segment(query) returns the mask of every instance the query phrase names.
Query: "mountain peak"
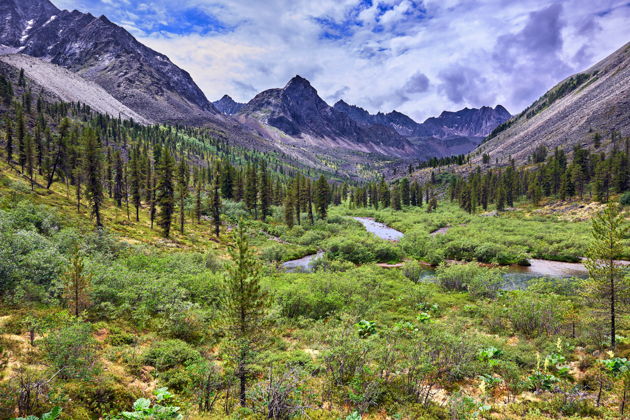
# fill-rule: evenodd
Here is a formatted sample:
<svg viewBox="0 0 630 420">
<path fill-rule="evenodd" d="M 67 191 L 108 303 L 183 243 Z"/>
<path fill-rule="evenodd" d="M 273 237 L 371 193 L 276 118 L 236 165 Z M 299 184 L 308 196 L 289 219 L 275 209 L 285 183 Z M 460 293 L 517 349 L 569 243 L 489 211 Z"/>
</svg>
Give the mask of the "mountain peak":
<svg viewBox="0 0 630 420">
<path fill-rule="evenodd" d="M 239 103 L 233 100 L 229 95 L 225 94 L 220 100 L 213 102 L 213 105 L 222 113 L 228 115 L 233 115 L 238 113 L 246 104 Z"/>
<path fill-rule="evenodd" d="M 288 82 L 284 89 L 286 90 L 287 89 L 291 87 L 299 86 L 304 87 L 312 87 L 309 81 L 301 76 L 300 75 L 296 75 Z"/>
</svg>

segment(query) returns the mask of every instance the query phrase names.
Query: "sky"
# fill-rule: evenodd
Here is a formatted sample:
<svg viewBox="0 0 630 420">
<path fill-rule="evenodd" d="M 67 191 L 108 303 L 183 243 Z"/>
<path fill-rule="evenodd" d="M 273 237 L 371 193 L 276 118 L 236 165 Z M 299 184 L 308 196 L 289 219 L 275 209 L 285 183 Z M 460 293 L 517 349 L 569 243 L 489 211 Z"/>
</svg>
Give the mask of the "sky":
<svg viewBox="0 0 630 420">
<path fill-rule="evenodd" d="M 51 0 L 60 8 L 89 12 L 96 16 L 104 15 L 129 31 L 141 42 L 166 55 L 177 65 L 188 71 L 210 100 L 217 100 L 226 93 L 244 103 L 262 90 L 283 86 L 296 74 L 306 77 L 330 105 L 340 99 L 373 112 L 399 110 L 420 121 L 447 110 L 503 104 L 513 115 L 525 108 L 552 86 L 573 73 L 584 70 L 630 41 L 630 1 L 584 0 L 174 0 Z"/>
</svg>

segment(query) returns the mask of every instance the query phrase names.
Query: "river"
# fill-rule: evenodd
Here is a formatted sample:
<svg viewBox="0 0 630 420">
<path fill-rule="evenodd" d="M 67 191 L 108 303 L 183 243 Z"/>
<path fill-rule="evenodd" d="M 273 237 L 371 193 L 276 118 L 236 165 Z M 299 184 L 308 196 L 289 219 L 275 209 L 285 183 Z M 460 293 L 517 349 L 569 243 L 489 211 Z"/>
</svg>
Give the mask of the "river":
<svg viewBox="0 0 630 420">
<path fill-rule="evenodd" d="M 588 277 L 588 272 L 585 266 L 580 263 L 571 263 L 537 259 L 529 259 L 530 266 L 523 266 L 513 265 L 505 267 L 506 271 L 503 276 L 506 281 L 504 289 L 516 289 L 523 288 L 530 279 L 543 277 L 554 278 L 562 278 L 573 277 L 584 278 Z M 367 231 L 382 239 L 392 241 L 399 241 L 405 234 L 392 228 L 371 218 L 363 217 L 352 217 L 365 227 Z M 312 269 L 312 262 L 324 256 L 324 252 L 321 251 L 316 254 L 309 255 L 299 259 L 286 262 L 282 265 L 287 272 L 310 272 Z M 434 270 L 429 268 L 423 272 L 421 277 L 427 279 L 433 275 Z"/>
</svg>

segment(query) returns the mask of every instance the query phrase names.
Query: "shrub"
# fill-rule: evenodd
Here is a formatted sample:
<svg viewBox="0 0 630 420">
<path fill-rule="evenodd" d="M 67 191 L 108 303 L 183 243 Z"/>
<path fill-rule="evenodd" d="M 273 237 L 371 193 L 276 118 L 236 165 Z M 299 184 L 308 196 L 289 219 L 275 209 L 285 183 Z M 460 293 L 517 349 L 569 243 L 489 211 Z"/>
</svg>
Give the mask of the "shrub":
<svg viewBox="0 0 630 420">
<path fill-rule="evenodd" d="M 97 344 L 92 335 L 92 329 L 90 325 L 85 323 L 80 322 L 50 333 L 43 341 L 43 346 L 46 356 L 52 364 L 54 369 L 60 371 L 59 376 L 65 379 L 75 378 L 84 379 L 89 379 L 97 370 L 96 350 Z"/>
<path fill-rule="evenodd" d="M 154 367 L 159 371 L 163 371 L 180 366 L 187 366 L 193 363 L 200 361 L 202 357 L 198 351 L 185 342 L 177 339 L 156 342 L 148 349 L 143 358 L 144 363 Z"/>
<path fill-rule="evenodd" d="M 630 191 L 627 191 L 621 195 L 619 200 L 620 204 L 626 206 L 630 205 Z"/>
<path fill-rule="evenodd" d="M 363 243 L 352 239 L 344 238 L 334 238 L 328 242 L 328 255 L 333 259 L 337 259 L 349 261 L 355 264 L 364 264 L 375 260 L 375 255 L 370 248 Z"/>
<path fill-rule="evenodd" d="M 452 265 L 441 264 L 436 271 L 436 276 L 439 284 L 447 290 L 462 291 L 467 291 L 472 295 L 478 297 L 495 297 L 503 281 L 502 275 L 500 270 L 487 268 L 472 264 L 450 264 Z"/>
</svg>

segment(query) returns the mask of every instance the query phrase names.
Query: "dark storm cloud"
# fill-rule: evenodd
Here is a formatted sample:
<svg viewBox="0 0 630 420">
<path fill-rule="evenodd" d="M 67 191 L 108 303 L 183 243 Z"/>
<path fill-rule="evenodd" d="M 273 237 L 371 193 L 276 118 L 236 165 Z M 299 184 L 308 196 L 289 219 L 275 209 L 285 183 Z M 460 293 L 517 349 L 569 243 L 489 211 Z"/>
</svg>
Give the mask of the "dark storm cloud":
<svg viewBox="0 0 630 420">
<path fill-rule="evenodd" d="M 427 76 L 421 72 L 417 72 L 407 81 L 403 87 L 403 91 L 409 93 L 422 93 L 427 91 L 429 87 L 429 80 Z"/>
<path fill-rule="evenodd" d="M 548 88 L 555 82 L 569 74 L 573 71 L 572 67 L 561 58 L 563 44 L 562 31 L 566 24 L 562 17 L 563 7 L 561 3 L 555 3 L 547 7 L 530 13 L 526 25 L 521 31 L 500 36 L 497 40 L 492 55 L 495 62 L 501 70 L 514 74 L 513 80 L 514 86 L 512 93 L 512 100 L 516 102 L 525 103 L 533 101 L 540 93 Z"/>
<path fill-rule="evenodd" d="M 438 73 L 439 77 L 442 82 L 439 86 L 439 90 L 447 96 L 450 101 L 457 104 L 468 103 L 493 103 L 494 97 L 487 85 L 487 81 L 480 72 L 470 67 L 466 67 L 458 64 L 456 64 Z"/>
</svg>

